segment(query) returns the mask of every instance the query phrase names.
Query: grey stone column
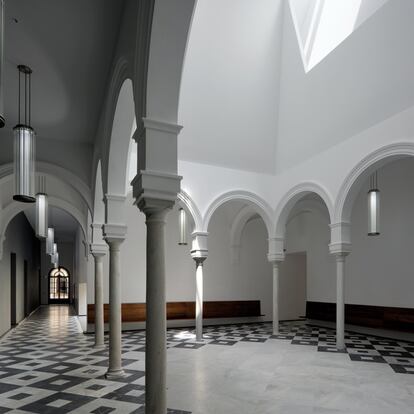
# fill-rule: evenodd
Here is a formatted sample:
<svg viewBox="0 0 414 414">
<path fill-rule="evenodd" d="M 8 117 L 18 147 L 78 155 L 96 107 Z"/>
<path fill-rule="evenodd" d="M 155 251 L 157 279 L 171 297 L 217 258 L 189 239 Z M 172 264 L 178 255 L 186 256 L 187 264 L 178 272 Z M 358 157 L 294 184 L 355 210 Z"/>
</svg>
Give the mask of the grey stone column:
<svg viewBox="0 0 414 414">
<path fill-rule="evenodd" d="M 95 249 L 91 249 L 92 254 L 94 258 L 95 268 L 95 302 L 94 306 L 95 310 L 95 348 L 104 348 L 104 311 L 103 288 L 103 258 L 106 252 L 98 251 Z"/>
<path fill-rule="evenodd" d="M 167 211 L 165 208 L 161 210 L 151 210 L 146 212 L 147 238 L 147 281 L 146 304 L 147 313 L 146 324 L 146 353 L 145 357 L 146 377 L 146 393 L 145 397 L 146 407 L 146 413 L 162 414 L 166 413 L 166 300 L 165 251 L 165 219 Z"/>
<path fill-rule="evenodd" d="M 345 328 L 345 315 L 344 292 L 345 263 L 345 259 L 348 253 L 341 252 L 336 254 L 336 269 L 337 277 L 336 288 L 337 292 L 336 315 L 336 345 L 338 350 L 344 350 L 345 348 L 344 334 Z"/>
<path fill-rule="evenodd" d="M 109 247 L 109 259 L 110 263 L 109 282 L 109 310 L 110 314 L 109 323 L 109 366 L 106 374 L 106 378 L 111 379 L 125 376 L 122 366 L 122 325 L 121 302 L 121 274 L 120 251 L 120 246 L 124 239 L 122 238 L 105 236 L 105 240 Z"/>
<path fill-rule="evenodd" d="M 198 257 L 194 259 L 196 263 L 196 304 L 195 308 L 196 324 L 196 341 L 203 341 L 203 267 L 204 261 L 207 257 Z"/>
<path fill-rule="evenodd" d="M 279 272 L 280 266 L 279 268 L 280 261 L 272 261 L 272 273 L 273 279 L 272 292 L 273 314 L 273 324 L 272 322 L 273 330 L 273 335 L 279 334 Z"/>
</svg>

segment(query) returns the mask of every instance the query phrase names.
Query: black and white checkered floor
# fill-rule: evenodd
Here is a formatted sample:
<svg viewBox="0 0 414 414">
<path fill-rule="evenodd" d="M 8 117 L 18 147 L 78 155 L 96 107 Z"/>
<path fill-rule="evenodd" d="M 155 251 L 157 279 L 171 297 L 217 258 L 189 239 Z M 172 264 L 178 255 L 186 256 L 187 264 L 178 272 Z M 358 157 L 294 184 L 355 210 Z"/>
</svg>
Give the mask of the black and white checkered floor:
<svg viewBox="0 0 414 414">
<path fill-rule="evenodd" d="M 121 380 L 104 380 L 107 364 L 107 350 L 94 350 L 92 335 L 82 335 L 75 317 L 69 314 L 69 308 L 62 306 L 51 306 L 42 308 L 0 341 L 0 413 L 93 413 L 97 414 L 116 413 L 144 413 L 144 358 L 145 332 L 141 331 L 123 333 L 123 365 L 127 376 Z M 240 342 L 262 343 L 275 340 L 290 341 L 292 345 L 314 346 L 318 352 L 336 352 L 334 329 L 310 326 L 303 322 L 281 323 L 280 335 L 272 335 L 270 323 L 263 323 L 206 327 L 203 344 L 195 342 L 193 330 L 169 329 L 167 336 L 167 348 L 198 349 L 205 346 L 236 346 Z M 349 358 L 354 361 L 388 364 L 397 373 L 414 374 L 414 343 L 386 339 L 359 334 L 347 333 L 345 339 Z M 178 410 L 169 410 L 169 413 L 186 413 Z"/>
</svg>

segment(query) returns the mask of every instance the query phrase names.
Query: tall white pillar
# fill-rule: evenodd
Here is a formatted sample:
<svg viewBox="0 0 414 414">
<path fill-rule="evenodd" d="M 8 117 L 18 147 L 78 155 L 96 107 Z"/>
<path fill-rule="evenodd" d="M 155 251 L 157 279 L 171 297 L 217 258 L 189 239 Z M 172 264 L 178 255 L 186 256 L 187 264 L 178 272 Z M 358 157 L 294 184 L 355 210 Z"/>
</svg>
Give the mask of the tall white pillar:
<svg viewBox="0 0 414 414">
<path fill-rule="evenodd" d="M 91 245 L 91 252 L 94 258 L 95 268 L 95 302 L 94 306 L 95 312 L 95 348 L 104 348 L 104 311 L 103 288 L 103 258 L 106 253 L 106 246 L 104 245 L 99 246 L 95 245 Z"/>
<path fill-rule="evenodd" d="M 196 266 L 196 304 L 195 308 L 196 324 L 196 341 L 203 341 L 203 263 L 206 258 L 195 258 Z"/>
<path fill-rule="evenodd" d="M 122 322 L 121 299 L 121 274 L 120 251 L 120 246 L 124 239 L 119 237 L 110 237 L 105 234 L 105 240 L 109 247 L 109 259 L 110 263 L 109 280 L 109 352 L 109 366 L 106 374 L 106 378 L 111 379 L 123 377 L 125 375 L 122 366 Z"/>
<path fill-rule="evenodd" d="M 181 177 L 177 173 L 178 166 L 177 153 L 177 137 L 182 127 L 176 124 L 157 119 L 143 118 L 141 127 L 138 127 L 134 137 L 138 145 L 138 153 L 137 174 L 132 182 L 133 192 L 138 208 L 146 215 L 147 235 L 147 284 L 146 299 L 147 313 L 146 328 L 145 413 L 150 414 L 166 414 L 166 317 L 165 272 L 165 218 L 167 213 L 174 205 L 180 190 Z"/>
<path fill-rule="evenodd" d="M 195 260 L 196 266 L 196 302 L 195 300 L 196 307 L 195 311 L 196 323 L 196 341 L 202 341 L 203 339 L 203 269 L 204 262 L 208 255 L 208 249 L 207 245 L 208 239 L 208 232 L 199 232 L 197 231 L 192 234 L 192 242 L 191 257 Z"/>
<path fill-rule="evenodd" d="M 272 265 L 273 285 L 272 289 L 273 307 L 273 335 L 279 334 L 279 265 L 280 261 L 272 261 Z"/>
<path fill-rule="evenodd" d="M 345 328 L 344 321 L 345 323 L 345 315 L 344 292 L 344 287 L 345 265 L 345 260 L 347 253 L 342 252 L 335 254 L 336 258 L 337 286 L 337 292 L 336 315 L 336 345 L 338 350 L 344 350 L 345 348 L 344 334 Z"/>
</svg>

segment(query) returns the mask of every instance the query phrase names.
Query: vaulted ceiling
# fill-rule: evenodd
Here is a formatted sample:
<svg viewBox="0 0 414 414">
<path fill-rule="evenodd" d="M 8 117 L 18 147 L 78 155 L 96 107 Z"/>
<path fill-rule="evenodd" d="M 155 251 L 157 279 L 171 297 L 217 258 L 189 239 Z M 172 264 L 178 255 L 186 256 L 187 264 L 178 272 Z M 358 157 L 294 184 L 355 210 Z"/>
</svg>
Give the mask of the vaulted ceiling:
<svg viewBox="0 0 414 414">
<path fill-rule="evenodd" d="M 88 148 L 94 141 L 118 34 L 124 4 L 124 0 L 6 0 L 5 33 L 5 105 L 6 127 L 0 131 L 2 146 L 0 162 L 10 161 L 12 156 L 11 135 L 12 127 L 17 123 L 17 101 L 18 79 L 17 64 L 24 64 L 33 68 L 32 83 L 32 123 L 36 130 L 38 138 L 38 158 L 48 157 L 50 162 L 55 156 L 59 164 L 59 148 L 66 152 L 66 157 L 72 156 L 76 165 L 76 152 L 65 149 L 78 145 L 79 158 L 83 157 L 83 153 L 91 152 Z M 53 149 L 48 155 L 49 148 Z"/>
<path fill-rule="evenodd" d="M 353 0 L 345 3 L 355 8 L 347 15 L 351 21 L 341 29 L 332 45 L 317 44 L 322 35 L 333 34 L 343 22 L 333 20 L 346 18 L 334 9 L 322 11 L 320 32 L 315 31 L 314 52 L 321 53 L 308 63 L 304 60 L 303 49 L 304 32 L 300 33 L 291 5 L 307 3 L 344 6 L 344 0 L 330 0 L 323 3 L 316 0 L 262 0 L 258 3 L 247 0 L 198 0 L 184 67 L 180 100 L 179 121 L 185 126 L 179 138 L 179 159 L 233 168 L 274 174 L 292 167 L 310 158 L 386 119 L 414 105 L 414 50 L 411 43 L 414 38 L 414 2 L 405 0 Z"/>
</svg>

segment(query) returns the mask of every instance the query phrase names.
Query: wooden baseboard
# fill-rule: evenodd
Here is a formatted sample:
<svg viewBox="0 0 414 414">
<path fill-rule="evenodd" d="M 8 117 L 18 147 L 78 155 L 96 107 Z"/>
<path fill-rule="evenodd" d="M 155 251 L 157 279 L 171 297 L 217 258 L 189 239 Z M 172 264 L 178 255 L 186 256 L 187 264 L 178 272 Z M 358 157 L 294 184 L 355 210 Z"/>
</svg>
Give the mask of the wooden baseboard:
<svg viewBox="0 0 414 414">
<path fill-rule="evenodd" d="M 414 309 L 410 308 L 385 307 L 377 306 L 345 304 L 345 323 L 381 329 L 397 330 L 407 332 L 414 332 Z M 307 302 L 306 311 L 306 315 L 308 319 L 314 319 L 328 321 L 336 321 L 336 304 L 324 302 Z"/>
<path fill-rule="evenodd" d="M 260 301 L 253 300 L 249 301 L 206 301 L 203 305 L 203 319 L 214 318 L 227 318 L 250 317 L 257 317 L 261 316 Z M 167 320 L 183 320 L 195 318 L 195 302 L 169 302 L 167 305 Z M 146 320 L 146 307 L 145 303 L 124 303 L 122 306 L 122 322 L 142 322 Z M 88 304 L 88 323 L 94 323 L 95 317 L 95 313 L 94 304 Z M 109 304 L 104 304 L 104 318 L 105 322 L 109 322 Z"/>
</svg>

